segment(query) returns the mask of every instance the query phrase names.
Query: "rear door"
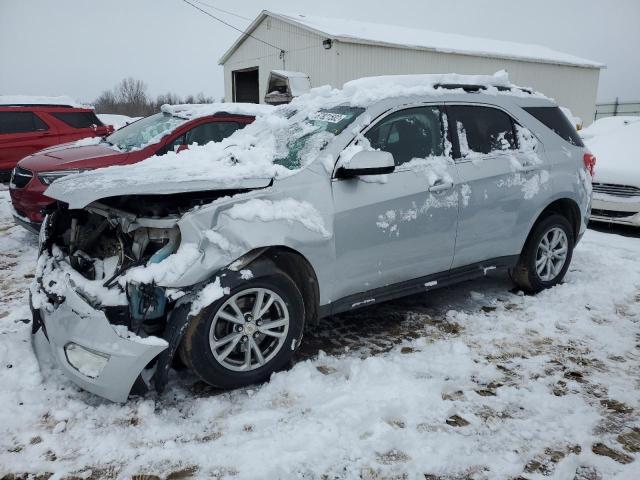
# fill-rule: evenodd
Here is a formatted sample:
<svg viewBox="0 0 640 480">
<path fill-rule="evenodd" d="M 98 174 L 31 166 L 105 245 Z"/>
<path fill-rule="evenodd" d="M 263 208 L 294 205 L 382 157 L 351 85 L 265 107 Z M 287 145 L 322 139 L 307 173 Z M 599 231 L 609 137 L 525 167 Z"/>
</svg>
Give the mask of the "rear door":
<svg viewBox="0 0 640 480">
<path fill-rule="evenodd" d="M 59 143 L 57 131 L 46 123 L 34 112 L 26 111 L 1 111 L 0 116 L 0 171 L 5 172 L 11 170 L 19 160 L 37 151 Z"/>
<path fill-rule="evenodd" d="M 438 106 L 422 105 L 388 112 L 344 151 L 341 157 L 362 149 L 375 149 L 393 153 L 396 169 L 392 174 L 348 179 L 334 179 L 332 184 L 334 200 L 335 218 L 336 266 L 335 297 L 340 298 L 424 276 L 429 274 L 449 271 L 453 257 L 458 213 L 458 179 L 446 133 L 443 111 Z"/>
<path fill-rule="evenodd" d="M 547 192 L 551 191 L 549 168 L 536 138 L 507 112 L 495 106 L 478 104 L 447 104 L 447 110 L 450 121 L 450 129 L 456 133 L 454 140 L 454 150 L 461 183 L 460 217 L 453 268 L 459 267 L 490 259 L 519 254 L 528 232 L 531 220 L 536 213 Z"/>
<path fill-rule="evenodd" d="M 92 137 L 106 134 L 107 132 L 102 123 L 92 111 L 81 111 L 72 110 L 66 111 L 49 112 L 49 114 L 62 124 L 59 130 L 60 138 L 60 143 L 69 142 L 88 137 Z"/>
</svg>

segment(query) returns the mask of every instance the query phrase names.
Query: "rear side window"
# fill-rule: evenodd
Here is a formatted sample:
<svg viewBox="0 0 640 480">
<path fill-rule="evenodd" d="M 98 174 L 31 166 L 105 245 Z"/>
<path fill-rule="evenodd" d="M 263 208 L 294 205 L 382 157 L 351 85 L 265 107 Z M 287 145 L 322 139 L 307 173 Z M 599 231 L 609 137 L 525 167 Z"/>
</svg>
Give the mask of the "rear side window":
<svg viewBox="0 0 640 480">
<path fill-rule="evenodd" d="M 569 119 L 563 113 L 559 107 L 522 107 L 525 111 L 533 116 L 551 130 L 568 142 L 575 146 L 584 147 L 583 143 L 577 132 Z"/>
<path fill-rule="evenodd" d="M 0 112 L 0 134 L 23 133 L 48 130 L 48 126 L 36 115 L 32 112 Z"/>
<path fill-rule="evenodd" d="M 440 109 L 436 107 L 418 107 L 394 112 L 383 119 L 366 133 L 365 136 L 373 149 L 389 152 L 393 155 L 396 166 L 406 163 L 415 158 L 422 159 L 433 156 L 442 156 L 445 152 L 442 117 Z"/>
<path fill-rule="evenodd" d="M 455 105 L 447 107 L 456 128 L 460 150 L 460 156 L 465 157 L 475 153 L 488 154 L 492 152 L 518 149 L 514 129 L 514 123 L 509 115 L 501 110 L 492 107 L 478 106 Z"/>
<path fill-rule="evenodd" d="M 56 118 L 73 128 L 90 128 L 94 125 L 101 127 L 102 123 L 93 112 L 75 112 L 62 112 L 50 113 Z"/>
</svg>

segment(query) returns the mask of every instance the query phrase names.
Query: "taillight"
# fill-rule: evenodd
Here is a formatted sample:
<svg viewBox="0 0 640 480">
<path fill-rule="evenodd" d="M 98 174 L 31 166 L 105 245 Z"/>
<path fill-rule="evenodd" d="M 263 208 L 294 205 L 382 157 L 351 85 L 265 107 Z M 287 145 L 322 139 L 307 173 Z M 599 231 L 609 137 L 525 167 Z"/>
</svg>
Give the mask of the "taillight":
<svg viewBox="0 0 640 480">
<path fill-rule="evenodd" d="M 583 159 L 585 167 L 591 176 L 593 177 L 595 172 L 596 158 L 594 155 L 589 152 L 588 152 L 584 154 Z"/>
</svg>

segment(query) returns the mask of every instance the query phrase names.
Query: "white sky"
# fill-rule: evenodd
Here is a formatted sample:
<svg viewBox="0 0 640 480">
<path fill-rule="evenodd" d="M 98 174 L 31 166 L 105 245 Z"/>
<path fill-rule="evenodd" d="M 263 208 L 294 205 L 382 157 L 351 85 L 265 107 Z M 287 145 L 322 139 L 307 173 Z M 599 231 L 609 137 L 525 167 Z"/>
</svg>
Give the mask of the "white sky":
<svg viewBox="0 0 640 480">
<path fill-rule="evenodd" d="M 201 92 L 219 99 L 223 95 L 223 75 L 217 61 L 239 34 L 228 27 L 216 22 L 179 0 L 0 0 L 0 94 L 67 95 L 89 102 L 127 76 L 145 80 L 152 95 L 171 91 L 183 95 Z M 262 9 L 401 25 L 527 43 L 536 43 L 607 64 L 607 69 L 602 71 L 598 96 L 599 101 L 612 101 L 617 96 L 623 101 L 640 101 L 640 0 L 410 0 L 387 2 L 394 8 L 382 7 L 386 2 L 367 0 L 327 0 L 308 2 L 297 0 L 245 0 L 239 1 L 201 0 L 210 5 L 253 19 Z M 202 6 L 238 27 L 246 27 L 248 21 Z"/>
</svg>

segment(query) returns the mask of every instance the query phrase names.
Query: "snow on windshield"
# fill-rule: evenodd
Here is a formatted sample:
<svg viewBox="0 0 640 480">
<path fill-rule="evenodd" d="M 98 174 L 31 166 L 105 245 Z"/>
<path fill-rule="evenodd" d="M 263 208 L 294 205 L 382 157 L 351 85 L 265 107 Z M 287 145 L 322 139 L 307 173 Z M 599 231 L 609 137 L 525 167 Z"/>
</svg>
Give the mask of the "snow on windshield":
<svg viewBox="0 0 640 480">
<path fill-rule="evenodd" d="M 167 113 L 158 113 L 142 119 L 118 130 L 106 138 L 106 141 L 120 150 L 128 152 L 142 149 L 149 145 L 157 143 L 161 141 L 163 137 L 171 132 L 179 126 L 187 122 L 186 119 L 177 117 Z"/>
</svg>

